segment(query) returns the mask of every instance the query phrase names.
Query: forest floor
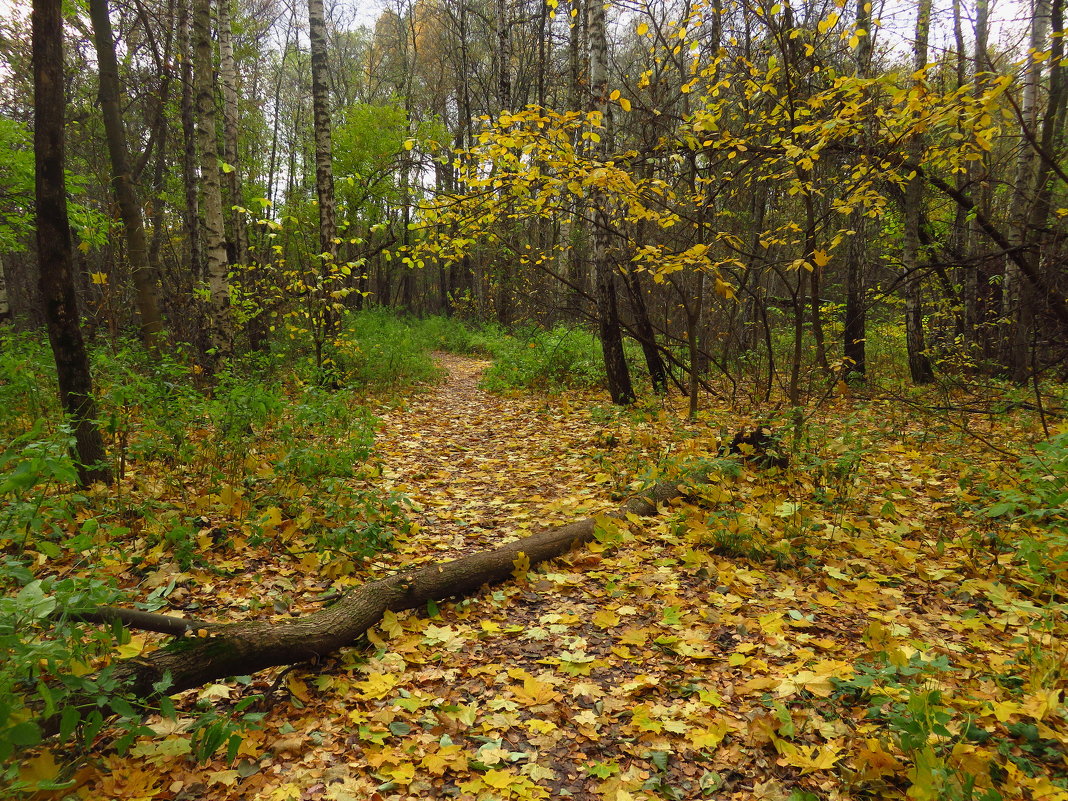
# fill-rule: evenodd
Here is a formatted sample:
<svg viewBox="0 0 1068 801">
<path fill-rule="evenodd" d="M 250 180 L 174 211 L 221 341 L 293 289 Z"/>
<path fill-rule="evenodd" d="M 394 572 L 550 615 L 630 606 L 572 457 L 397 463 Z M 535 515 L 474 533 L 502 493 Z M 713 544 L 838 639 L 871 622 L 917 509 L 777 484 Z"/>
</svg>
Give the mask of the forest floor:
<svg viewBox="0 0 1068 801">
<path fill-rule="evenodd" d="M 246 600 L 284 598 L 272 611 L 280 618 L 313 610 L 322 594 L 415 564 L 458 557 L 538 530 L 616 509 L 624 496 L 686 464 L 719 466 L 718 478 L 653 518 L 604 523 L 591 545 L 468 599 L 442 603 L 417 614 L 388 614 L 366 643 L 313 665 L 207 686 L 182 700 L 228 707 L 244 695 L 264 692 L 262 723 L 246 734 L 235 761 L 198 765 L 189 758 L 188 716 L 152 721 L 157 736 L 140 738 L 128 754 L 98 753 L 75 775 L 75 793 L 85 799 L 267 799 L 293 801 L 423 798 L 484 799 L 720 799 L 979 798 L 992 787 L 1004 798 L 1067 799 L 1068 665 L 1063 608 L 1040 595 L 1019 551 L 1001 547 L 1011 535 L 1040 537 L 1025 525 L 982 516 L 980 488 L 1004 485 L 1017 465 L 970 435 L 1005 443 L 1027 438 L 1032 418 L 925 417 L 899 404 L 836 396 L 808 420 L 789 469 L 781 471 L 743 462 L 717 462 L 721 432 L 751 422 L 722 407 L 689 421 L 670 403 L 618 411 L 594 393 L 492 395 L 477 386 L 485 361 L 440 354 L 448 379 L 403 401 L 381 405 L 375 450 L 382 466 L 361 484 L 401 492 L 411 499 L 414 528 L 352 574 L 324 575 L 318 564 L 280 548 L 214 553 L 216 571 L 185 570 L 172 598 L 217 620 L 265 615 Z M 26 770 L 47 773 L 55 755 L 44 751 Z M 174 572 L 163 563 L 157 583 Z"/>
</svg>

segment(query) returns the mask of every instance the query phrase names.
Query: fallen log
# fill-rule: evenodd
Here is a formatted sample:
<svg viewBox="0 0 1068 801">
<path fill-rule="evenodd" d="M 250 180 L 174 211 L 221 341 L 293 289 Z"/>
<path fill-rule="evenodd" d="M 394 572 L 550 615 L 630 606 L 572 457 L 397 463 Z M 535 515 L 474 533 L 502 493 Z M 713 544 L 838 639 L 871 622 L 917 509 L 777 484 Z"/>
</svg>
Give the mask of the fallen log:
<svg viewBox="0 0 1068 801">
<path fill-rule="evenodd" d="M 429 602 L 470 595 L 486 585 L 500 582 L 511 576 L 522 553 L 531 566 L 558 557 L 593 538 L 597 520 L 590 518 L 537 534 L 492 549 L 389 576 L 349 591 L 331 606 L 297 619 L 269 622 L 255 621 L 224 624 L 187 621 L 162 615 L 149 615 L 143 620 L 124 610 L 108 607 L 81 613 L 83 619 L 119 620 L 130 626 L 183 635 L 151 653 L 116 663 L 114 675 L 124 683 L 133 696 L 149 703 L 162 692 L 168 695 L 192 689 L 229 676 L 248 675 L 267 668 L 298 663 L 324 657 L 352 643 L 380 621 L 385 612 L 422 608 Z M 632 498 L 610 517 L 621 519 L 629 515 L 654 516 L 660 505 L 685 495 L 686 484 L 664 482 Z"/>
</svg>

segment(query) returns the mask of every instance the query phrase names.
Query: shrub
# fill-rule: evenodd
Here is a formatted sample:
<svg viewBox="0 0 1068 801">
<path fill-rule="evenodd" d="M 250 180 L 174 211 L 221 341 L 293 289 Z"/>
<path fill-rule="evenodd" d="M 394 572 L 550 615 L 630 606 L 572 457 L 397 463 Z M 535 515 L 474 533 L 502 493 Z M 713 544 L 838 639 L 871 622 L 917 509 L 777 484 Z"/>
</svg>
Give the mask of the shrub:
<svg viewBox="0 0 1068 801">
<path fill-rule="evenodd" d="M 550 330 L 527 332 L 497 342 L 494 349 L 495 364 L 487 371 L 484 382 L 488 389 L 496 391 L 522 389 L 554 390 L 600 386 L 605 382 L 603 359 L 598 339 L 591 333 L 583 329 L 558 326 Z"/>
<path fill-rule="evenodd" d="M 338 382 L 345 385 L 369 387 L 402 387 L 434 379 L 439 375 L 425 343 L 416 333 L 411 322 L 396 316 L 388 310 L 375 309 L 350 314 L 345 317 L 336 350 L 332 357 L 336 364 Z"/>
</svg>

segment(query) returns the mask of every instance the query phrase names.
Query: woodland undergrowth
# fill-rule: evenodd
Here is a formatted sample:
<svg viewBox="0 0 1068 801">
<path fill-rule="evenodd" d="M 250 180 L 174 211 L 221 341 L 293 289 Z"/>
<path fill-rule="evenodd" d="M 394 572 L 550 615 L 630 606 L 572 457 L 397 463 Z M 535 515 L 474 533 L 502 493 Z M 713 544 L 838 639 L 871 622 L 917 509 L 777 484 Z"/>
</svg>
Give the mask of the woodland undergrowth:
<svg viewBox="0 0 1068 801">
<path fill-rule="evenodd" d="M 582 332 L 558 331 L 508 339 L 499 331 L 470 332 L 447 321 L 390 325 L 379 317 L 353 320 L 337 359 L 350 383 L 324 390 L 284 352 L 233 366 L 208 394 L 180 353 L 155 364 L 122 343 L 96 349 L 101 403 L 119 482 L 76 493 L 41 341 L 5 333 L 0 364 L 0 466 L 2 573 L 0 707 L 7 795 L 43 798 L 190 799 L 615 799 L 1068 799 L 1068 650 L 1065 615 L 1068 432 L 1053 408 L 1042 421 L 1036 405 L 963 385 L 909 393 L 841 387 L 799 414 L 705 399 L 706 410 L 687 420 L 682 398 L 649 399 L 624 410 L 607 405 L 591 371 L 552 368 L 558 358 L 581 366 L 592 341 Z M 63 610 L 107 601 L 204 620 L 284 619 L 316 609 L 338 592 L 410 565 L 449 559 L 551 526 L 607 512 L 644 486 L 699 474 L 712 476 L 653 519 L 601 520 L 592 545 L 470 598 L 385 617 L 364 641 L 320 663 L 241 677 L 184 694 L 143 723 L 131 707 L 125 726 L 91 713 L 69 721 L 62 741 L 38 742 L 33 717 L 73 692 L 117 693 L 100 667 L 158 646 L 162 636 L 76 624 Z M 791 464 L 781 470 L 724 450 L 731 434 L 748 424 L 773 427 Z"/>
</svg>

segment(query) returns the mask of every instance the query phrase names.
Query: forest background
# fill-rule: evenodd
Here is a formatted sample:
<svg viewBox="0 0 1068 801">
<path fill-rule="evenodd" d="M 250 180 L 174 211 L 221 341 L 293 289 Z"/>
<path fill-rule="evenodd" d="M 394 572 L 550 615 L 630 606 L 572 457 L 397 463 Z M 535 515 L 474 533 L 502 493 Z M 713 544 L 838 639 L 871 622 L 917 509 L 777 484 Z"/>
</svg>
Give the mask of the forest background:
<svg viewBox="0 0 1068 801">
<path fill-rule="evenodd" d="M 156 761 L 115 797 L 192 793 L 191 765 L 216 761 L 218 791 L 265 779 L 269 756 L 240 750 L 247 727 L 272 726 L 251 675 L 365 638 L 379 650 L 369 663 L 346 654 L 337 668 L 368 674 L 362 700 L 373 707 L 407 675 L 389 655 L 409 634 L 441 660 L 459 639 L 400 611 L 470 615 L 443 600 L 490 582 L 552 587 L 534 568 L 581 539 L 634 579 L 612 598 L 637 592 L 643 548 L 685 576 L 666 609 L 648 613 L 681 637 L 624 630 L 613 656 L 647 666 L 689 664 L 693 680 L 643 704 L 657 682 L 570 643 L 548 661 L 566 677 L 621 670 L 637 683 L 625 709 L 590 701 L 589 741 L 613 734 L 627 759 L 569 755 L 594 795 L 885 796 L 928 798 L 1065 797 L 1064 523 L 1068 453 L 1064 430 L 1066 113 L 1062 0 L 1008 5 L 748 2 L 603 3 L 452 0 L 386 3 L 371 21 L 350 7 L 251 0 L 13 4 L 0 22 L 0 237 L 2 574 L 0 751 L 11 792 L 98 793 L 117 782 L 130 747 Z M 484 564 L 442 588 L 372 557 L 389 548 L 422 565 L 418 458 L 374 444 L 400 393 L 435 378 L 431 348 L 493 356 L 484 382 L 531 418 L 566 419 L 558 434 L 604 494 L 601 506 L 563 481 L 544 524 L 594 511 L 579 534 L 494 546 Z M 458 740 L 467 712 L 438 706 L 439 722 L 352 718 L 368 762 L 344 789 L 531 798 L 571 785 L 503 734 L 492 752 Z M 256 595 L 231 553 L 262 560 L 280 542 L 302 576 L 271 601 L 276 616 L 339 601 L 288 626 L 253 621 L 263 604 L 247 602 L 227 625 L 158 613 L 208 608 L 213 593 Z M 522 692 L 492 701 L 562 716 L 524 727 L 549 754 L 568 714 L 553 677 L 521 671 Z M 801 598 L 808 570 L 821 577 L 809 606 L 737 612 L 766 576 L 779 600 Z M 713 639 L 730 654 L 725 666 L 758 675 L 727 690 L 705 671 Z M 826 626 L 826 635 L 787 661 L 782 626 Z M 841 591 L 867 612 L 866 625 L 817 615 Z M 898 611 L 930 608 L 921 633 L 878 608 L 901 595 Z M 355 601 L 378 604 L 364 626 L 329 629 Z M 697 580 L 710 582 L 727 614 L 701 614 Z M 243 672 L 242 690 L 174 696 Z M 279 677 L 297 703 L 311 703 L 303 679 Z M 146 707 L 186 728 L 142 727 Z M 636 491 L 656 502 L 605 514 Z M 411 480 L 391 480 L 390 455 L 409 465 Z M 131 630 L 180 636 L 157 648 Z M 454 412 L 421 417 L 431 435 Z M 610 632 L 621 618 L 611 607 L 596 626 Z M 537 438 L 497 443 L 527 454 Z M 613 406 L 597 406 L 588 388 L 606 390 Z M 532 407 L 530 391 L 564 393 Z M 401 584 L 419 603 L 386 598 Z M 106 742 L 106 761 L 85 759 Z"/>
</svg>

